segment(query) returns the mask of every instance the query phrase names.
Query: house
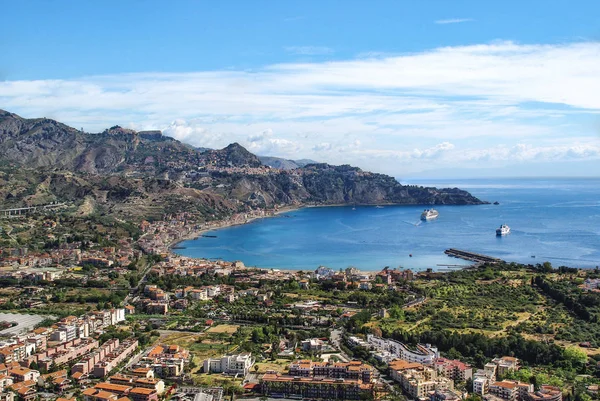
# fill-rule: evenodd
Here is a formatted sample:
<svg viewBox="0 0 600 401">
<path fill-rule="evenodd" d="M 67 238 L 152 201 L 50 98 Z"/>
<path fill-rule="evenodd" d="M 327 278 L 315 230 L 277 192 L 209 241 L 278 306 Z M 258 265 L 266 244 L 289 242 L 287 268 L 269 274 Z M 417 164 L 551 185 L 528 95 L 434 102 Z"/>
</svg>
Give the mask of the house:
<svg viewBox="0 0 600 401">
<path fill-rule="evenodd" d="M 323 340 L 318 339 L 316 338 L 312 338 L 314 339 L 309 339 L 302 341 L 302 350 L 305 352 L 321 352 L 323 349 L 324 344 Z"/>
</svg>

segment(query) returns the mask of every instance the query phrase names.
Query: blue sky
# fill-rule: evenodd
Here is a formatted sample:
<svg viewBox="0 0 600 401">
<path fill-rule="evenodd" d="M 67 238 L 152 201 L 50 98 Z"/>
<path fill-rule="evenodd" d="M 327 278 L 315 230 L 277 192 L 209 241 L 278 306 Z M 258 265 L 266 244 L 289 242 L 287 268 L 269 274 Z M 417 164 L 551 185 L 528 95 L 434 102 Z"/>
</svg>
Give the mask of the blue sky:
<svg viewBox="0 0 600 401">
<path fill-rule="evenodd" d="M 200 146 L 221 147 L 236 140 L 256 153 L 293 158 L 308 158 L 335 163 L 348 163 L 398 176 L 565 175 L 596 175 L 600 168 L 600 20 L 600 3 L 596 1 L 284 1 L 102 1 L 1 1 L 3 18 L 0 27 L 0 107 L 27 117 L 48 116 L 93 133 L 115 124 L 141 129 L 161 129 L 180 140 Z"/>
</svg>

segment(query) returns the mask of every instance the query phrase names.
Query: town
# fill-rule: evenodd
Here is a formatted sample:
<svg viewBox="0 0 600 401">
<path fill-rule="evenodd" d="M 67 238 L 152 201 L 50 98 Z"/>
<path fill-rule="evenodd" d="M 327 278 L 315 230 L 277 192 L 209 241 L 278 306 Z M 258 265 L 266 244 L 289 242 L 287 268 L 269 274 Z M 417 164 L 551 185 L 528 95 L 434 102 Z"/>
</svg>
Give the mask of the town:
<svg viewBox="0 0 600 401">
<path fill-rule="evenodd" d="M 43 235 L 44 247 L 28 244 L 2 248 L 0 255 L 0 302 L 2 326 L 0 346 L 0 395 L 6 401 L 58 400 L 97 401 L 211 400 L 232 399 L 367 399 L 529 401 L 589 400 L 598 396 L 597 340 L 594 321 L 584 320 L 584 313 L 594 313 L 594 300 L 598 293 L 599 272 L 552 268 L 546 265 L 484 264 L 454 272 L 414 271 L 400 267 L 384 267 L 378 272 L 363 272 L 351 266 L 337 271 L 321 265 L 311 272 L 247 267 L 240 261 L 205 260 L 180 256 L 172 251 L 179 241 L 198 236 L 211 229 L 276 215 L 277 211 L 256 209 L 221 220 L 201 223 L 185 212 L 152 222 L 143 220 L 138 227 L 116 227 L 100 222 L 94 227 L 105 235 L 81 235 L 66 230 L 67 222 L 50 212 L 13 216 L 3 221 L 3 236 L 13 236 L 26 232 L 18 227 L 38 225 L 34 232 Z M 578 333 L 553 322 L 578 322 Z M 578 293 L 583 304 L 567 304 L 565 298 Z"/>
</svg>

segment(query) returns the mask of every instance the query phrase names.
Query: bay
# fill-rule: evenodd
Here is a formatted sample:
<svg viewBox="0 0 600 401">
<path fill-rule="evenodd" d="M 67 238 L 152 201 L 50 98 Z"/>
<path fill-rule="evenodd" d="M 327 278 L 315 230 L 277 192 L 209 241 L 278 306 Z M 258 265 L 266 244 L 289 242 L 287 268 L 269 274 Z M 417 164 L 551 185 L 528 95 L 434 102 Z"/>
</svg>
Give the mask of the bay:
<svg viewBox="0 0 600 401">
<path fill-rule="evenodd" d="M 315 270 L 320 264 L 336 269 L 353 266 L 366 271 L 381 270 L 384 266 L 410 268 L 417 272 L 429 268 L 436 270 L 447 270 L 457 267 L 447 265 L 467 265 L 467 262 L 446 256 L 444 249 L 457 248 L 501 258 L 508 261 L 533 264 L 549 261 L 555 266 L 567 266 L 592 268 L 600 264 L 600 179 L 506 179 L 466 180 L 427 180 L 421 179 L 402 183 L 441 187 L 458 187 L 469 191 L 481 199 L 491 202 L 498 201 L 500 205 L 454 206 L 434 206 L 440 214 L 437 220 L 421 223 L 419 216 L 425 206 L 385 206 L 381 208 L 368 206 L 312 207 L 293 211 L 271 218 L 256 220 L 248 224 L 220 229 L 206 233 L 218 238 L 201 238 L 180 243 L 186 249 L 176 249 L 179 254 L 192 257 L 243 261 L 245 265 L 267 268 Z M 511 233 L 504 237 L 497 237 L 494 230 L 502 224 L 511 226 Z"/>
</svg>

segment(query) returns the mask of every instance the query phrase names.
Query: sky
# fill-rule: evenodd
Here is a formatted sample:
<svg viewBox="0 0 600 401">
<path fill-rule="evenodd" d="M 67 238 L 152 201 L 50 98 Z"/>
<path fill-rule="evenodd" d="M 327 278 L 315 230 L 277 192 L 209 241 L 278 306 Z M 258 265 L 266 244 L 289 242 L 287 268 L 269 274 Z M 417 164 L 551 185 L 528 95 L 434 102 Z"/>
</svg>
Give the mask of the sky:
<svg viewBox="0 0 600 401">
<path fill-rule="evenodd" d="M 0 0 L 0 107 L 28 118 L 49 117 L 89 132 L 99 132 L 115 124 L 139 130 L 156 129 L 194 146 L 221 148 L 236 141 L 256 154 L 351 165 L 399 177 L 458 178 L 504 176 L 599 176 L 600 167 L 600 1 L 580 1 L 473 1 L 467 0 L 381 1 L 326 0 L 278 1 L 133 1 Z"/>
</svg>

